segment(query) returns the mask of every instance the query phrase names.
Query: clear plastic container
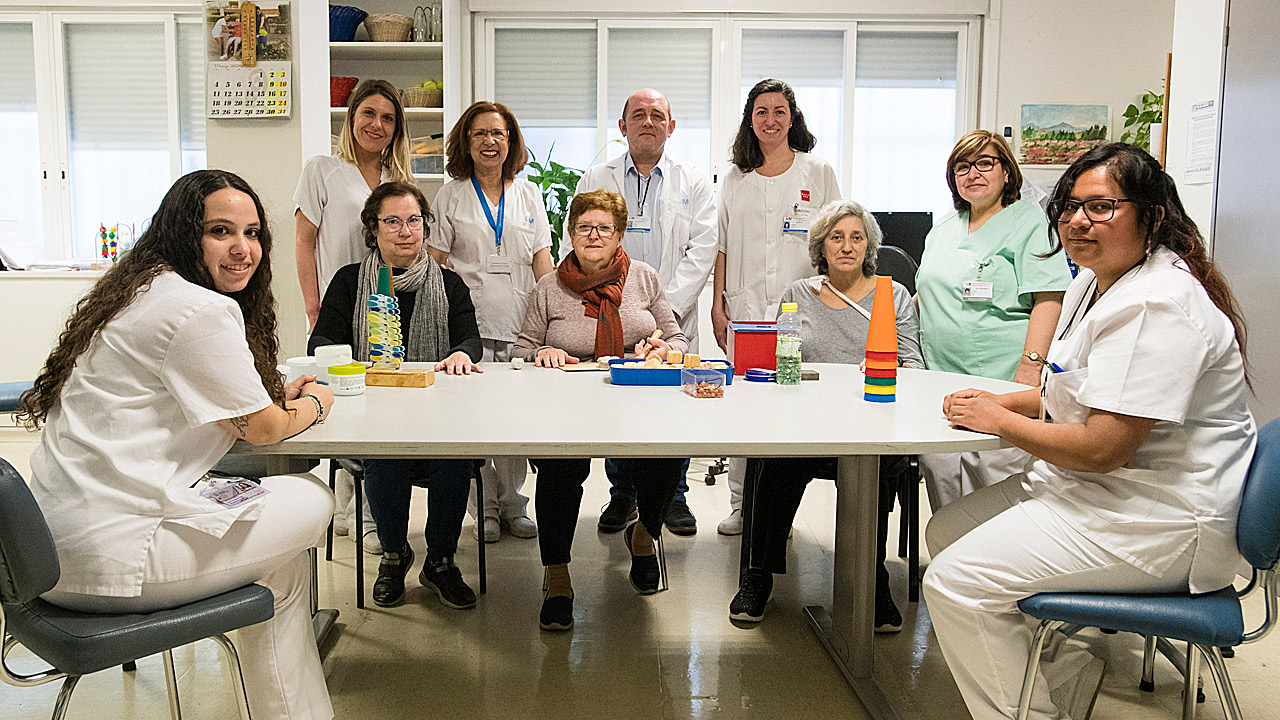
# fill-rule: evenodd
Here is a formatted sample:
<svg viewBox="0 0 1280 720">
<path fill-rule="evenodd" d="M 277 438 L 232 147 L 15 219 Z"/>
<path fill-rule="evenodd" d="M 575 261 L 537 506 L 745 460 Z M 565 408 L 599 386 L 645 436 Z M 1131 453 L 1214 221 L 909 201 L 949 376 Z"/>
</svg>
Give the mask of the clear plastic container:
<svg viewBox="0 0 1280 720">
<path fill-rule="evenodd" d="M 716 398 L 723 397 L 726 378 L 724 371 L 702 368 L 687 368 L 681 368 L 681 385 L 683 392 L 691 396 L 701 398 Z"/>
<path fill-rule="evenodd" d="M 796 303 L 783 303 L 777 321 L 776 368 L 776 383 L 780 385 L 798 385 L 801 379 L 801 339 L 800 334 L 801 324 Z"/>
</svg>

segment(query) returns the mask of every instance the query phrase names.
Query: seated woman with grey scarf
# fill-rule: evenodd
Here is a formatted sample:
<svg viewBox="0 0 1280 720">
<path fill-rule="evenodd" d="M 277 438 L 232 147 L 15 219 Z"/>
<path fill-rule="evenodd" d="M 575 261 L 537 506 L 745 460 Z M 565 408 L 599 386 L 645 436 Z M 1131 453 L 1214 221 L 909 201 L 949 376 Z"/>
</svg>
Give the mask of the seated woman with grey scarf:
<svg viewBox="0 0 1280 720">
<path fill-rule="evenodd" d="M 361 214 L 365 243 L 371 249 L 363 261 L 338 270 L 326 291 L 308 349 L 327 344 L 351 344 L 358 360 L 369 360 L 367 297 L 376 292 L 379 267 L 390 266 L 401 314 L 407 362 L 433 362 L 435 371 L 458 375 L 478 372 L 482 346 L 474 309 L 467 287 L 459 275 L 436 264 L 424 250 L 424 233 L 431 216 L 427 200 L 418 187 L 401 181 L 381 185 L 371 193 Z M 445 606 L 461 609 L 475 606 L 476 598 L 453 561 L 465 512 L 473 466 L 472 460 L 363 460 L 366 493 L 384 551 L 373 593 L 374 603 L 387 608 L 403 602 L 405 578 L 414 558 L 407 540 L 411 486 L 428 486 L 427 557 L 419 577 L 423 587 L 434 591 Z"/>
</svg>

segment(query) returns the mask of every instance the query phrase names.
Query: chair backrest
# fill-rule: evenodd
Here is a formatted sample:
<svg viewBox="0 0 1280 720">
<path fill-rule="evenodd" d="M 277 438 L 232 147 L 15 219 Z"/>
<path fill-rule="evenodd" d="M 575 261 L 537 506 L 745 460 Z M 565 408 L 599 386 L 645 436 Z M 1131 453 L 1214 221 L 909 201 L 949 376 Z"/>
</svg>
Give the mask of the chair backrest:
<svg viewBox="0 0 1280 720">
<path fill-rule="evenodd" d="M 880 211 L 873 214 L 883 233 L 883 244 L 895 246 L 904 250 L 918 266 L 921 262 L 925 239 L 933 225 L 933 212 Z"/>
<path fill-rule="evenodd" d="M 877 274 L 890 276 L 894 281 L 903 285 L 914 295 L 916 289 L 915 280 L 918 268 L 915 262 L 900 248 L 888 245 L 881 245 L 877 260 Z"/>
<path fill-rule="evenodd" d="M 7 604 L 26 602 L 53 588 L 59 579 L 60 569 L 55 546 L 44 517 L 28 487 L 16 470 L 4 459 L 0 457 L 0 600 Z"/>
<path fill-rule="evenodd" d="M 1256 449 L 1244 486 L 1237 526 L 1237 544 L 1241 553 L 1254 568 L 1268 569 L 1274 566 L 1280 556 L 1280 418 L 1270 422 L 1259 431 Z"/>
</svg>

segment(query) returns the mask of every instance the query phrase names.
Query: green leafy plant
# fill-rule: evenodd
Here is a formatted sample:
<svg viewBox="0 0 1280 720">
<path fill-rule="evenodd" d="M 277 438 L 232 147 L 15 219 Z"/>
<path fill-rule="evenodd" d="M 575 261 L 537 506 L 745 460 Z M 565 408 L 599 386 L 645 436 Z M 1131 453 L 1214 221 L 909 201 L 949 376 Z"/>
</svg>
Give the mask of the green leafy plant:
<svg viewBox="0 0 1280 720">
<path fill-rule="evenodd" d="M 1123 113 L 1125 131 L 1119 139 L 1123 142 L 1131 143 L 1150 152 L 1150 128 L 1153 123 L 1162 123 L 1162 118 L 1164 95 L 1146 91 L 1141 98 L 1141 107 L 1135 104 L 1130 104 Z"/>
<path fill-rule="evenodd" d="M 529 171 L 527 179 L 539 187 L 543 195 L 553 240 L 551 250 L 554 261 L 558 264 L 560 259 L 558 255 L 564 225 L 573 196 L 583 172 L 574 168 L 567 167 L 551 160 L 551 155 L 554 149 L 554 142 L 549 149 L 542 162 L 530 151 Z"/>
</svg>

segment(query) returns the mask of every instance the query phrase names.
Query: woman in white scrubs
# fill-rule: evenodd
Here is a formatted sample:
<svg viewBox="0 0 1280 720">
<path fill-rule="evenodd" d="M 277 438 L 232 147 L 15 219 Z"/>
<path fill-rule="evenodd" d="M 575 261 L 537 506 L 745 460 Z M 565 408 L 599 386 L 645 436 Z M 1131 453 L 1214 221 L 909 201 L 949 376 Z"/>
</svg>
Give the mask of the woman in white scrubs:
<svg viewBox="0 0 1280 720">
<path fill-rule="evenodd" d="M 1257 429 L 1246 405 L 1245 325 L 1226 281 L 1208 256 L 1201 236 L 1180 202 L 1173 181 L 1146 151 L 1118 142 L 1092 150 L 1075 162 L 1058 182 L 1050 207 L 1057 243 L 1083 269 L 1069 287 L 1043 370 L 1045 393 L 1036 388 L 999 396 L 971 389 L 948 395 L 942 409 L 952 424 L 998 435 L 1036 457 L 1027 472 L 966 496 L 935 513 L 926 535 L 933 558 L 923 581 L 924 593 L 943 654 L 975 720 L 1015 717 L 1032 634 L 1017 601 L 1039 592 L 1104 590 L 1114 592 L 1209 592 L 1230 585 L 1242 560 L 1235 545 L 1235 527 L 1242 485 L 1254 450 Z M 1086 720 L 1083 708 L 1053 707 L 1049 689 L 1065 685 L 1057 666 L 1074 664 L 1061 653 L 1038 675 L 1030 717 Z M 1101 673 L 1069 694 L 1091 703 Z"/>
<path fill-rule="evenodd" d="M 946 177 L 956 211 L 941 219 L 928 234 L 916 284 L 921 341 L 927 368 L 1039 385 L 1039 365 L 1033 358 L 1043 358 L 1061 309 L 1062 293 L 1072 279 L 1064 256 L 1042 257 L 1050 250 L 1044 213 L 1036 203 L 1021 199 L 1022 176 L 1016 160 L 1002 136 L 986 130 L 973 130 L 959 140 L 948 159 Z M 935 511 L 955 499 L 1021 471 L 1029 458 L 1017 448 L 978 453 L 922 455 L 928 500 Z"/>
<path fill-rule="evenodd" d="M 334 716 L 312 630 L 309 606 L 310 566 L 307 550 L 320 541 L 333 510 L 333 495 L 312 475 L 267 477 L 249 486 L 268 493 L 233 505 L 209 497 L 222 481 L 208 473 L 238 438 L 263 446 L 297 434 L 321 421 L 332 405 L 332 392 L 308 374 L 285 386 L 276 368 L 277 347 L 275 306 L 271 288 L 271 237 L 260 200 L 242 179 L 225 171 L 201 170 L 180 178 L 166 195 L 146 232 L 79 304 L 31 390 L 22 397 L 23 422 L 31 429 L 43 426 L 42 441 L 31 457 L 31 491 L 43 510 L 57 549 L 61 572 L 57 586 L 43 597 L 51 603 L 82 612 L 147 613 L 214 596 L 254 582 L 268 587 L 276 599 L 273 619 L 239 630 L 235 642 L 241 658 L 250 709 L 255 718 L 329 719 Z"/>
<path fill-rule="evenodd" d="M 528 157 L 517 120 L 505 105 L 480 100 L 464 111 L 447 138 L 447 172 L 452 179 L 441 188 L 434 201 L 434 218 L 429 236 L 428 252 L 440 265 L 447 265 L 461 276 L 470 291 L 483 344 L 483 362 L 508 362 L 535 282 L 554 268 L 550 253 L 551 233 L 540 188 L 527 180 L 514 176 L 524 168 Z M 485 496 L 481 501 L 483 520 L 476 523 L 486 542 L 499 541 L 502 527 L 518 538 L 536 537 L 537 527 L 527 516 L 528 497 L 520 493 L 529 466 L 526 458 L 488 458 L 481 469 Z M 468 506 L 472 517 L 479 517 L 474 496 Z"/>
<path fill-rule="evenodd" d="M 728 321 L 764 320 L 775 316 L 783 291 L 795 281 L 812 276 L 814 269 L 810 259 L 808 229 L 812 214 L 827 204 L 841 198 L 835 173 L 829 162 L 810 153 L 817 140 L 807 128 L 791 87 L 781 80 L 763 79 L 750 90 L 732 152 L 733 166 L 725 176 L 719 211 L 719 251 L 715 260 L 711 314 L 716 343 L 727 353 Z M 746 461 L 732 457 L 728 471 L 732 513 L 720 523 L 717 531 L 728 536 L 742 533 L 742 492 Z"/>
<path fill-rule="evenodd" d="M 304 301 L 308 330 L 314 328 L 322 300 L 334 274 L 343 267 L 361 261 L 366 253 L 360 214 L 372 190 L 384 182 L 397 181 L 412 182 L 403 107 L 397 89 L 385 80 L 366 80 L 353 91 L 341 132 L 338 156 L 315 156 L 305 163 L 293 200 L 295 204 L 297 273 Z M 335 533 L 344 535 L 354 523 L 354 495 L 350 475 L 343 472 L 338 490 L 339 506 L 343 510 L 335 520 Z M 376 527 L 366 505 L 364 521 L 363 549 L 370 554 L 381 554 Z"/>
</svg>

